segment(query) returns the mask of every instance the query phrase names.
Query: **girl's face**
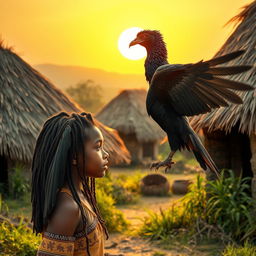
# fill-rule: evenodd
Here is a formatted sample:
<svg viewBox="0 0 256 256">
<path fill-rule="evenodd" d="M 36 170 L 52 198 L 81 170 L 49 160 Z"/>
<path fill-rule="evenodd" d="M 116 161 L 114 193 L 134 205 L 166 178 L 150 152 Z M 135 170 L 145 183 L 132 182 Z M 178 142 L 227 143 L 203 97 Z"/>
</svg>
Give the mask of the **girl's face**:
<svg viewBox="0 0 256 256">
<path fill-rule="evenodd" d="M 105 151 L 103 147 L 104 141 L 101 131 L 95 126 L 94 127 L 89 129 L 88 134 L 90 139 L 85 143 L 85 155 L 86 153 L 84 165 L 85 167 L 85 175 L 94 178 L 103 177 L 108 168 L 108 164 L 109 154 Z"/>
</svg>

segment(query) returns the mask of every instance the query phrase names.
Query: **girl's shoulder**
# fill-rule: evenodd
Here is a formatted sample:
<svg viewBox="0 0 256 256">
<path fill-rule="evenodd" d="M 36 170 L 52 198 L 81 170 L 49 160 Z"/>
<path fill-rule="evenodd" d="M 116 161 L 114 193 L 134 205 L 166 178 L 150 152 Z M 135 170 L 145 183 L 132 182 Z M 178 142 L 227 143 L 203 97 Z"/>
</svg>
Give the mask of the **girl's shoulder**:
<svg viewBox="0 0 256 256">
<path fill-rule="evenodd" d="M 96 214 L 93 210 L 91 205 L 88 201 L 84 196 L 80 195 L 79 197 L 83 206 L 87 212 L 91 215 L 96 216 Z M 59 192 L 61 193 L 59 194 L 68 194 L 74 201 L 73 196 L 69 188 L 64 187 L 62 188 L 61 188 Z"/>
<path fill-rule="evenodd" d="M 74 200 L 69 196 L 66 194 L 62 193 L 60 194 L 59 194 L 57 199 L 56 206 L 48 222 L 47 227 L 45 231 L 57 234 L 61 234 L 69 236 L 69 235 L 73 235 L 74 231 L 75 231 L 80 219 L 80 214 L 81 214 L 78 206 Z"/>
</svg>

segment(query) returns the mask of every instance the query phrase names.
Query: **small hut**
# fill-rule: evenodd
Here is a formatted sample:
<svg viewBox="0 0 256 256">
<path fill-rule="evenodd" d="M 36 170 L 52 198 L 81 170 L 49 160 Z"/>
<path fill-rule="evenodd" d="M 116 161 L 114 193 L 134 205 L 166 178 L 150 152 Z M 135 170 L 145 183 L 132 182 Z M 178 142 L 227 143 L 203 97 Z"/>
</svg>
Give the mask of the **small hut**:
<svg viewBox="0 0 256 256">
<path fill-rule="evenodd" d="M 60 111 L 75 112 L 83 112 L 83 110 L 60 90 L 16 54 L 10 48 L 4 47 L 2 42 L 0 42 L 0 135 L 0 182 L 6 182 L 8 177 L 7 169 L 10 168 L 12 163 L 18 161 L 27 164 L 31 162 L 36 139 L 44 122 L 52 115 Z M 130 163 L 130 155 L 123 142 L 115 130 L 105 126 L 96 120 L 96 122 L 101 130 L 106 141 L 106 149 L 110 154 L 110 160 L 112 164 Z"/>
<path fill-rule="evenodd" d="M 133 89 L 131 90 L 124 90 L 107 104 L 96 116 L 101 122 L 117 130 L 131 154 L 132 158 L 132 163 L 136 164 L 138 163 L 142 163 L 148 160 L 153 160 L 157 158 L 158 152 L 158 147 L 160 142 L 166 135 L 153 119 L 148 116 L 146 109 L 146 98 L 147 92 L 143 89 Z"/>
<path fill-rule="evenodd" d="M 252 182 L 252 194 L 256 199 L 256 90 L 247 92 L 238 92 L 244 103 L 240 105 L 236 105 L 232 104 L 228 107 L 222 107 L 211 112 L 191 118 L 191 125 L 197 130 L 203 129 L 205 137 L 205 144 L 211 155 L 219 168 L 225 168 L 232 169 L 238 175 L 253 177 Z M 256 0 L 250 4 L 244 7 L 243 11 L 231 20 L 237 22 L 237 26 L 234 31 L 224 44 L 221 49 L 217 52 L 216 57 L 238 50 L 245 49 L 246 53 L 224 65 L 235 65 L 248 64 L 255 65 L 256 58 Z M 244 73 L 228 77 L 235 81 L 244 82 L 256 87 L 256 66 Z"/>
</svg>

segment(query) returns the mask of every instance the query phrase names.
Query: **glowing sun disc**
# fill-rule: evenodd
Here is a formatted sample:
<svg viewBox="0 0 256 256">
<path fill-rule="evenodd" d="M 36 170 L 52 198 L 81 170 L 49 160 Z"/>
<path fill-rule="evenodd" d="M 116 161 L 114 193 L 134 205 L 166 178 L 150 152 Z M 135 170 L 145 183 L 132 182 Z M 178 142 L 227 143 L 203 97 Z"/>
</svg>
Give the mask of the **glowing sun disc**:
<svg viewBox="0 0 256 256">
<path fill-rule="evenodd" d="M 146 56 L 146 50 L 143 46 L 139 45 L 131 46 L 133 47 L 129 48 L 129 45 L 132 40 L 136 38 L 137 33 L 142 30 L 144 30 L 138 27 L 134 27 L 127 29 L 120 34 L 118 41 L 118 48 L 122 55 L 127 58 L 133 60 L 137 60 L 142 58 Z"/>
</svg>

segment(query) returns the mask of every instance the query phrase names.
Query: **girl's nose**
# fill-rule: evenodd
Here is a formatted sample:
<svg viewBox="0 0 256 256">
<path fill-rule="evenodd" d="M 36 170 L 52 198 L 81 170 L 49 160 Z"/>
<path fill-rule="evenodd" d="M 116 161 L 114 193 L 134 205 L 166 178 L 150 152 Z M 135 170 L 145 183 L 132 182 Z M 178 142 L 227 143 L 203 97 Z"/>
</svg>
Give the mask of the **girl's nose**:
<svg viewBox="0 0 256 256">
<path fill-rule="evenodd" d="M 110 159 L 109 158 L 109 153 L 108 152 L 104 150 L 104 158 Z"/>
</svg>

